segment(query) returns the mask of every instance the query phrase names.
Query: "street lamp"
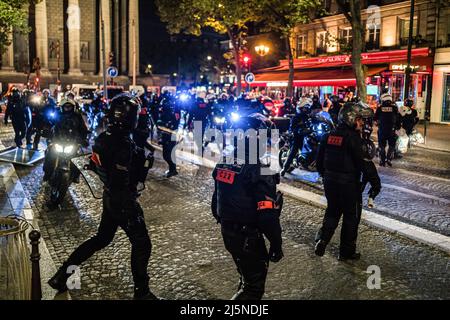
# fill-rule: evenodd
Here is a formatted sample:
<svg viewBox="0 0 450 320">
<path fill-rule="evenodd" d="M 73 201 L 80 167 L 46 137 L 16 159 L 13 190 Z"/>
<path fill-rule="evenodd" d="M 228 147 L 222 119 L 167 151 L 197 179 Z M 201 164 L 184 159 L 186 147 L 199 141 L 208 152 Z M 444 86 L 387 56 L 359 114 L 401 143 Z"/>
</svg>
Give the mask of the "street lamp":
<svg viewBox="0 0 450 320">
<path fill-rule="evenodd" d="M 213 60 L 212 59 L 212 58 L 209 54 L 207 57 L 208 62 L 209 61 Z"/>
<path fill-rule="evenodd" d="M 148 64 L 146 69 L 145 72 L 147 74 L 151 74 L 152 72 L 152 65 L 150 64 Z"/>
<path fill-rule="evenodd" d="M 259 46 L 255 46 L 255 50 L 258 55 L 263 56 L 267 55 L 268 54 L 270 50 L 269 47 L 268 47 L 264 45 L 257 45 Z"/>
</svg>

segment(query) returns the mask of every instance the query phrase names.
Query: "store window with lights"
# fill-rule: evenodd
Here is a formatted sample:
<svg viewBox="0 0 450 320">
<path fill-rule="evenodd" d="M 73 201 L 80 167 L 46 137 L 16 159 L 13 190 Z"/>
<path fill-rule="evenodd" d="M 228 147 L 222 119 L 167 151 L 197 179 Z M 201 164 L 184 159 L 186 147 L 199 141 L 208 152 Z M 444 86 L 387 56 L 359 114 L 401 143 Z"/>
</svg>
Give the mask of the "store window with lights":
<svg viewBox="0 0 450 320">
<path fill-rule="evenodd" d="M 442 118 L 441 120 L 445 122 L 450 122 L 450 73 L 448 73 L 444 75 L 445 84 L 444 86 L 444 90 L 443 95 L 444 93 L 443 101 Z"/>
</svg>

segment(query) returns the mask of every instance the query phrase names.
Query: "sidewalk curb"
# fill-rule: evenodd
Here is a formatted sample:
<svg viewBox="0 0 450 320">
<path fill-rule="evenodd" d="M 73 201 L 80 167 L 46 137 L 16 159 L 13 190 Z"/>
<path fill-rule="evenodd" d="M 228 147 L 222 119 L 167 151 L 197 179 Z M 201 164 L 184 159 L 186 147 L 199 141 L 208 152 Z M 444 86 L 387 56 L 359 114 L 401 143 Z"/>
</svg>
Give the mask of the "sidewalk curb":
<svg viewBox="0 0 450 320">
<path fill-rule="evenodd" d="M 40 270 L 42 294 L 42 300 L 49 300 L 60 299 L 61 297 L 56 296 L 57 291 L 48 286 L 47 281 L 57 270 L 56 264 L 53 260 L 47 247 L 44 239 L 41 235 L 39 246 L 40 258 Z M 33 210 L 30 205 L 27 195 L 22 203 L 23 207 L 21 213 L 29 224 L 39 230 L 38 222 L 35 218 Z M 15 184 L 15 190 L 23 190 L 23 187 L 17 174 L 13 164 L 5 162 L 0 162 L 3 168 L 7 168 L 7 173 L 2 175 L 3 177 L 7 176 L 18 180 Z M 5 149 L 4 145 L 0 142 L 0 150 Z M 67 299 L 70 299 L 70 295 L 67 293 Z"/>
<path fill-rule="evenodd" d="M 450 150 L 446 149 L 438 148 L 431 147 L 420 144 L 417 144 L 412 147 L 417 147 L 423 149 L 428 150 L 441 152 L 450 153 Z"/>
<path fill-rule="evenodd" d="M 430 246 L 445 252 L 450 255 L 450 237 L 445 236 L 435 232 L 430 231 L 426 229 L 408 224 L 382 215 L 368 210 L 363 209 L 361 220 L 367 225 L 389 232 L 398 234 L 407 238 Z M 278 189 L 290 197 L 305 203 L 323 208 L 327 208 L 327 203 L 325 197 L 311 192 L 294 187 L 284 183 L 278 184 Z M 208 159 L 200 159 L 195 155 L 182 151 L 176 150 L 177 158 L 189 161 L 192 163 L 212 169 L 215 167 L 215 163 Z M 162 151 L 161 146 L 153 145 L 157 150 Z"/>
</svg>

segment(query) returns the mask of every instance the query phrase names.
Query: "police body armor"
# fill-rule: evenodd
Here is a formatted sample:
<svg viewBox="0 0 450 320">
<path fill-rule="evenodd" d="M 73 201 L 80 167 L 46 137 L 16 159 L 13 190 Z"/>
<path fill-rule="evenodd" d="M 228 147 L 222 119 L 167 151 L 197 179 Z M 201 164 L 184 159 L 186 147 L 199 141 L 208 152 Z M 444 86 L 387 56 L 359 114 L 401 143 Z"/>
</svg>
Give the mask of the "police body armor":
<svg viewBox="0 0 450 320">
<path fill-rule="evenodd" d="M 376 115 L 379 125 L 379 130 L 384 134 L 390 134 L 395 128 L 396 124 L 398 120 L 397 117 L 398 111 L 396 105 L 390 101 L 384 101 L 382 105 L 377 109 Z"/>
<path fill-rule="evenodd" d="M 359 135 L 356 131 L 340 126 L 325 137 L 325 145 L 323 166 L 324 176 L 327 178 L 343 182 L 352 182 L 359 181 L 361 169 L 359 164 L 354 162 L 358 161 L 352 157 L 352 149 L 354 149 L 354 145 L 359 143 L 361 146 L 361 139 Z"/>
<path fill-rule="evenodd" d="M 279 174 L 269 175 L 261 175 L 260 171 L 261 169 L 260 165 L 256 164 L 241 165 L 235 164 L 218 164 L 212 173 L 216 184 L 217 200 L 217 204 L 212 204 L 214 214 L 214 207 L 217 206 L 216 218 L 221 222 L 227 221 L 244 225 L 249 225 L 256 226 L 258 210 L 271 209 L 275 209 L 275 203 L 265 198 L 267 196 L 272 199 L 277 199 L 276 186 L 279 181 Z M 258 188 L 254 187 L 258 184 Z"/>
<path fill-rule="evenodd" d="M 89 168 L 98 174 L 99 178 L 104 184 L 106 190 L 112 194 L 121 194 L 124 188 L 128 188 L 131 192 L 135 193 L 139 182 L 144 183 L 146 179 L 149 170 L 153 164 L 152 159 L 147 159 L 144 152 L 136 147 L 132 139 L 128 136 L 114 135 L 109 132 L 104 132 L 97 138 L 93 147 L 93 151 Z M 121 168 L 130 172 L 128 178 L 119 182 L 119 185 L 112 184 L 111 179 L 113 172 L 114 166 L 119 167 L 125 164 L 129 166 Z"/>
</svg>

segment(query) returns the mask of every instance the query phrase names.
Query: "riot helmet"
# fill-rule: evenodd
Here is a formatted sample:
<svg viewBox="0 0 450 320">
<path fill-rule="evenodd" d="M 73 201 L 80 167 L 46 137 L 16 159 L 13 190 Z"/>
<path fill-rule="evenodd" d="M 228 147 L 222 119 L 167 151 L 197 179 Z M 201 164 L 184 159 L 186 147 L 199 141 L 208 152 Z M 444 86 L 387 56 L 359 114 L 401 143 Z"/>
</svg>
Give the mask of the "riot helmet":
<svg viewBox="0 0 450 320">
<path fill-rule="evenodd" d="M 141 111 L 141 105 L 137 99 L 129 94 L 123 93 L 118 95 L 111 100 L 110 107 L 106 114 L 110 128 L 119 129 L 125 131 L 131 131 L 135 129 L 137 125 L 139 115 Z"/>
<path fill-rule="evenodd" d="M 62 99 L 60 103 L 61 110 L 63 114 L 73 113 L 75 111 L 76 105 L 74 101 L 69 99 Z"/>
<path fill-rule="evenodd" d="M 362 116 L 361 109 L 362 109 L 360 105 L 350 102 L 348 102 L 344 104 L 344 105 L 341 109 L 338 115 L 338 124 L 340 125 L 344 125 L 352 129 L 356 129 L 356 121 L 359 117 L 361 120 Z"/>
</svg>

